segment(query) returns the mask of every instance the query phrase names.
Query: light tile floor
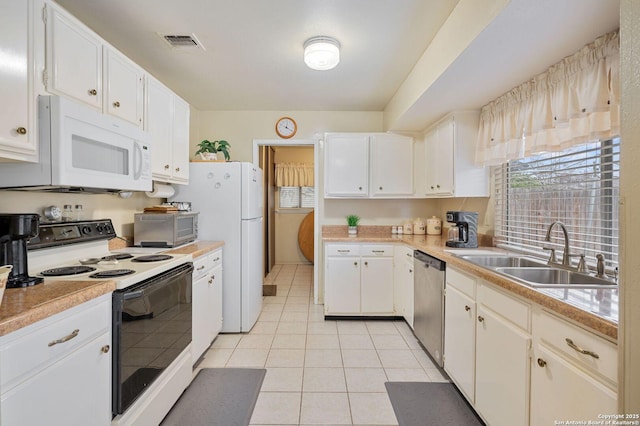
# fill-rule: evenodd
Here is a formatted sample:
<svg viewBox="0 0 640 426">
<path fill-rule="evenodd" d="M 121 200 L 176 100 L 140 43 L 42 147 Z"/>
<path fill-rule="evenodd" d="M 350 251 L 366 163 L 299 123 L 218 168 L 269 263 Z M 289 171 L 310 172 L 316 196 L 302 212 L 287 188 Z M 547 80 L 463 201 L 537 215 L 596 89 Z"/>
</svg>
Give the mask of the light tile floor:
<svg viewBox="0 0 640 426">
<path fill-rule="evenodd" d="M 313 304 L 313 268 L 307 265 L 276 265 L 264 282 L 277 284 L 277 295 L 264 298 L 263 311 L 251 332 L 243 334 L 222 334 L 217 337 L 199 367 L 255 367 L 268 369 L 251 420 L 251 425 L 398 425 L 384 385 L 385 381 L 448 381 L 421 348 L 411 330 L 404 321 L 364 321 L 360 320 L 324 321 L 323 306 Z"/>
</svg>

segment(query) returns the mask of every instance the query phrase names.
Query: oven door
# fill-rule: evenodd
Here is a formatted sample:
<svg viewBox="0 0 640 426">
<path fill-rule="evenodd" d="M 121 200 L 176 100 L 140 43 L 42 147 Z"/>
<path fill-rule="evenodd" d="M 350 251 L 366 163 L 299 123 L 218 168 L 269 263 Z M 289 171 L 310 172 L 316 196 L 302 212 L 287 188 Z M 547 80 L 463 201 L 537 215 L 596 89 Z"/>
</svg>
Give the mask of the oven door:
<svg viewBox="0 0 640 426">
<path fill-rule="evenodd" d="M 113 295 L 113 416 L 123 413 L 190 344 L 192 333 L 192 279 L 193 263 L 187 263 L 124 289 L 115 291 Z"/>
</svg>

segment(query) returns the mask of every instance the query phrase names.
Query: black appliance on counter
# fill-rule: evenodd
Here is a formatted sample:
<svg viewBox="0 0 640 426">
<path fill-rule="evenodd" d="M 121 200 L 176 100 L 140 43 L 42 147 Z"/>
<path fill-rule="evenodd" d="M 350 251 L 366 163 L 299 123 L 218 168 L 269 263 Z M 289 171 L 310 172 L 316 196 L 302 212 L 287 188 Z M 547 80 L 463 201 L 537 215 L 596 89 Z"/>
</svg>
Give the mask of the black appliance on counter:
<svg viewBox="0 0 640 426">
<path fill-rule="evenodd" d="M 478 224 L 478 212 L 458 211 L 447 211 L 446 216 L 447 222 L 455 224 L 450 229 L 448 238 L 445 246 L 457 248 L 477 248 L 478 246 L 477 234 Z"/>
<path fill-rule="evenodd" d="M 39 214 L 0 214 L 0 265 L 12 265 L 13 267 L 7 282 L 7 288 L 16 288 L 32 286 L 43 282 L 45 280 L 41 277 L 30 277 L 28 273 L 27 244 L 30 239 L 38 236 L 39 228 Z"/>
</svg>

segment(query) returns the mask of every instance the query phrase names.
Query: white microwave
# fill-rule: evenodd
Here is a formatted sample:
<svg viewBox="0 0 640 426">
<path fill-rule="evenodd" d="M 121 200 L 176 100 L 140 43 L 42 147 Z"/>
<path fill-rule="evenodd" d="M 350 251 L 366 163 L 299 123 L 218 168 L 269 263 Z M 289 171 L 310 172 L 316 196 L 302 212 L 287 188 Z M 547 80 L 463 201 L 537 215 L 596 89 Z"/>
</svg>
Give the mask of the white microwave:
<svg viewBox="0 0 640 426">
<path fill-rule="evenodd" d="M 128 122 L 99 112 L 81 104 L 59 96 L 39 96 L 38 103 L 39 159 L 38 163 L 16 163 L 0 165 L 0 187 L 27 190 L 44 190 L 64 192 L 95 192 L 152 191 L 151 160 L 151 151 L 148 133 Z"/>
</svg>

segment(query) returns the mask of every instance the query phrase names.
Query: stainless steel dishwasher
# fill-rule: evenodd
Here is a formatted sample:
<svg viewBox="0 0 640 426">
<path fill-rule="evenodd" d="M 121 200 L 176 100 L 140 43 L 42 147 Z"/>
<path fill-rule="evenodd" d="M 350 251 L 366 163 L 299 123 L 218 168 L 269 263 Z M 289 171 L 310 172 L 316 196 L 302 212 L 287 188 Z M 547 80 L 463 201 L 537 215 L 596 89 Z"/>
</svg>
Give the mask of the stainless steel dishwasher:
<svg viewBox="0 0 640 426">
<path fill-rule="evenodd" d="M 414 254 L 415 263 L 414 268 L 414 333 L 422 344 L 439 366 L 443 367 L 444 313 L 445 262 L 428 255 L 415 249 Z"/>
</svg>

